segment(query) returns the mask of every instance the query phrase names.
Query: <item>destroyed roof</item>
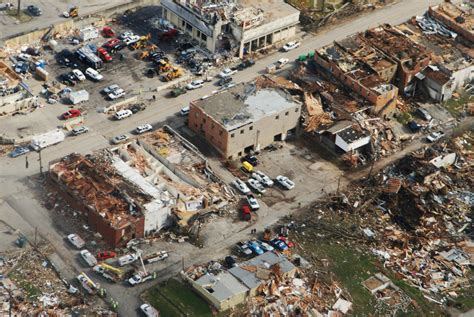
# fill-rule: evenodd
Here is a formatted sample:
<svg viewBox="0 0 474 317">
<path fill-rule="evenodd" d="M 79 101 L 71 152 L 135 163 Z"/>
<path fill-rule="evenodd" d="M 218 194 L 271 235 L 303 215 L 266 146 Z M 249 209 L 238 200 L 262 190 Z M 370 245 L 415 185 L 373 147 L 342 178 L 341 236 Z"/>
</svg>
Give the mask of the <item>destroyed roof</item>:
<svg viewBox="0 0 474 317">
<path fill-rule="evenodd" d="M 430 10 L 435 11 L 436 13 L 441 15 L 448 19 L 459 28 L 464 30 L 468 32 L 471 36 L 474 36 L 474 16 L 470 12 L 462 10 L 459 6 L 448 2 L 444 2 L 434 7 L 430 7 Z"/>
<path fill-rule="evenodd" d="M 332 134 L 334 134 L 338 133 L 352 126 L 353 123 L 350 121 L 346 120 L 342 120 L 337 122 L 332 126 L 324 130 Z"/>
<path fill-rule="evenodd" d="M 242 83 L 236 86 L 207 98 L 203 100 L 197 100 L 194 104 L 215 120 L 221 124 L 227 131 L 231 131 L 248 124 L 258 121 L 263 118 L 300 105 L 300 103 L 294 100 L 290 94 L 285 90 L 276 88 L 267 88 L 261 89 L 254 83 Z"/>
<path fill-rule="evenodd" d="M 462 41 L 456 41 L 454 37 L 457 33 L 443 31 L 444 26 L 436 22 L 437 21 L 426 16 L 421 17 L 417 17 L 409 22 L 398 25 L 396 28 L 407 36 L 412 40 L 426 47 L 432 54 L 432 59 L 434 63 L 440 63 L 445 67 L 452 71 L 456 71 L 471 66 L 474 58 L 474 50 L 464 45 Z"/>
<path fill-rule="evenodd" d="M 204 16 L 200 15 L 198 11 L 193 10 L 185 5 L 184 6 L 172 0 L 161 0 L 161 5 L 163 6 L 177 15 L 184 18 L 189 24 L 196 28 L 207 36 L 212 37 L 213 32 L 210 26 L 209 22 L 211 17 L 206 21 Z"/>
<path fill-rule="evenodd" d="M 403 62 L 403 66 L 410 69 L 416 66 L 417 62 L 425 59 L 429 57 L 429 55 L 425 47 L 411 40 L 402 33 L 389 25 L 385 25 L 368 30 L 360 37 L 381 50 L 392 58 L 398 61 Z M 404 62 L 408 60 L 410 62 Z"/>
<path fill-rule="evenodd" d="M 234 267 L 229 270 L 230 273 L 238 279 L 251 290 L 261 284 L 261 280 L 256 276 L 256 272 L 258 268 L 269 269 L 276 264 L 280 265 L 280 269 L 283 274 L 293 271 L 296 267 L 283 255 L 272 252 L 267 252 L 240 264 L 239 266 Z M 243 268 L 255 268 L 255 270 L 247 270 Z"/>
<path fill-rule="evenodd" d="M 0 87 L 13 88 L 17 86 L 21 81 L 21 77 L 17 74 L 9 67 L 2 61 L 0 61 Z"/>
<path fill-rule="evenodd" d="M 361 39 L 359 34 L 351 36 L 337 42 L 337 44 L 356 58 L 366 64 L 374 70 L 376 71 L 380 71 L 385 69 L 396 65 L 397 63 L 383 53 L 377 50 L 366 43 Z"/>
<path fill-rule="evenodd" d="M 355 141 L 369 136 L 369 132 L 359 129 L 355 129 L 352 126 L 336 133 L 342 139 L 348 144 L 349 144 Z"/>
<path fill-rule="evenodd" d="M 257 1 L 253 0 L 239 0 L 239 5 L 233 13 L 233 19 L 236 24 L 246 29 L 259 26 L 259 25 L 270 22 L 279 20 L 294 14 L 299 14 L 299 10 L 281 0 L 261 0 Z"/>
<path fill-rule="evenodd" d="M 210 296 L 221 302 L 229 299 L 236 295 L 247 292 L 248 288 L 243 285 L 231 274 L 225 271 L 221 271 L 216 275 L 209 273 L 204 275 L 195 281 L 199 285 L 208 291 Z"/>
</svg>

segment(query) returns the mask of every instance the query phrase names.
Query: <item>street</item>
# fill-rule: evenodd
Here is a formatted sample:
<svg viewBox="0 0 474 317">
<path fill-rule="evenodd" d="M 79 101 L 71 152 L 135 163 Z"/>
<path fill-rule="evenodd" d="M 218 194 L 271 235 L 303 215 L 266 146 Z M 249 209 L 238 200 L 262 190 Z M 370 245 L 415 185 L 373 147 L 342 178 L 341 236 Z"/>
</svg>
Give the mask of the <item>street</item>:
<svg viewBox="0 0 474 317">
<path fill-rule="evenodd" d="M 175 99 L 170 99 L 164 96 L 168 91 L 156 93 L 150 90 L 153 84 L 150 80 L 140 86 L 142 98 L 150 99 L 156 94 L 156 100 L 144 111 L 140 112 L 125 120 L 118 122 L 107 119 L 104 114 L 91 112 L 87 115 L 86 122 L 91 131 L 79 137 L 67 137 L 65 141 L 42 151 L 40 161 L 37 153 L 28 153 L 28 169 L 23 156 L 15 159 L 5 157 L 0 159 L 0 199 L 16 212 L 31 227 L 19 229 L 25 232 L 31 232 L 31 228 L 38 227 L 39 234 L 45 239 L 49 240 L 56 249 L 57 257 L 62 263 L 61 269 L 66 278 L 72 278 L 83 269 L 75 257 L 76 253 L 65 245 L 63 237 L 54 229 L 51 213 L 43 208 L 34 195 L 35 177 L 39 177 L 40 163 L 43 172 L 47 171 L 49 162 L 73 152 L 86 153 L 109 146 L 109 141 L 113 136 L 132 131 L 138 124 L 151 123 L 155 129 L 167 122 L 174 126 L 182 125 L 185 120 L 176 115 L 179 110 L 191 101 L 211 93 L 216 87 L 212 83 L 206 84 L 203 88 L 191 91 Z M 442 1 L 433 0 L 405 0 L 356 18 L 341 25 L 337 25 L 315 36 L 304 35 L 301 47 L 287 53 L 273 53 L 257 61 L 253 67 L 237 73 L 234 77 L 235 82 L 246 82 L 263 73 L 266 66 L 283 56 L 293 61 L 300 55 L 306 53 L 352 34 L 383 23 L 398 24 L 413 16 L 421 14 L 430 6 Z M 119 302 L 119 316 L 133 316 L 137 314 L 137 308 L 142 303 L 138 297 L 141 292 L 155 284 L 172 276 L 181 270 L 181 261 L 166 263 L 167 267 L 160 271 L 158 281 L 137 286 L 133 290 L 120 284 L 107 284 L 108 294 Z M 183 258 L 185 266 L 218 258 L 227 253 L 230 246 L 240 240 L 249 238 L 250 228 L 226 234 L 219 241 L 202 249 L 195 248 Z M 271 212 L 266 211 L 260 215 L 258 221 L 251 227 L 261 230 L 275 222 L 292 211 L 298 209 L 299 205 L 304 206 L 321 197 L 325 193 L 314 192 L 310 188 L 292 201 L 282 202 L 272 206 Z M 423 145 L 420 141 L 396 154 L 397 158 Z M 16 118 L 1 118 L 0 125 L 8 126 L 13 128 Z M 326 193 L 336 192 L 337 182 L 333 181 L 326 188 Z M 3 211 L 4 203 L 0 207 L 0 219 L 9 222 Z M 381 168 L 392 160 L 385 160 L 377 163 L 377 168 Z M 367 170 L 351 177 L 351 180 L 364 176 Z M 342 177 L 341 188 L 347 184 L 348 180 Z M 49 111 L 50 105 L 36 111 Z M 58 123 L 51 122 L 50 130 Z"/>
</svg>

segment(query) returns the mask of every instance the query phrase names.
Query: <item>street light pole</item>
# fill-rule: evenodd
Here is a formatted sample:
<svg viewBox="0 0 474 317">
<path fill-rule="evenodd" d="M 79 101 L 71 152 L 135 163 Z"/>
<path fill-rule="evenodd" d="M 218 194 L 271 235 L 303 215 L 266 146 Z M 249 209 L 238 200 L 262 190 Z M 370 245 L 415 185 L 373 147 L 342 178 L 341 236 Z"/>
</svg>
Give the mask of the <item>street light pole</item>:
<svg viewBox="0 0 474 317">
<path fill-rule="evenodd" d="M 41 148 L 38 153 L 39 153 L 39 157 L 38 162 L 39 160 L 40 173 L 42 177 L 43 175 L 43 170 L 42 161 L 41 152 Z"/>
</svg>

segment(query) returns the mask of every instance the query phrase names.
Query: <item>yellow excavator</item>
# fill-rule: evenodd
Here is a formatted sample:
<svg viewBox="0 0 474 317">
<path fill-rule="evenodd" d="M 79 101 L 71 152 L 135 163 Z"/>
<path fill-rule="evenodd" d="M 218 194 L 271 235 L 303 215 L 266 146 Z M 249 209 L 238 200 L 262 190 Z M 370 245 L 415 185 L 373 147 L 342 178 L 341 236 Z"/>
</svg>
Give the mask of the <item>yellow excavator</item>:
<svg viewBox="0 0 474 317">
<path fill-rule="evenodd" d="M 170 81 L 177 78 L 181 77 L 183 75 L 183 71 L 179 68 L 174 67 L 164 76 L 163 77 L 164 81 Z"/>
<path fill-rule="evenodd" d="M 63 16 L 66 18 L 73 18 L 77 17 L 79 12 L 79 8 L 75 6 L 72 7 L 68 10 L 70 11 L 67 11 L 63 12 Z"/>
</svg>

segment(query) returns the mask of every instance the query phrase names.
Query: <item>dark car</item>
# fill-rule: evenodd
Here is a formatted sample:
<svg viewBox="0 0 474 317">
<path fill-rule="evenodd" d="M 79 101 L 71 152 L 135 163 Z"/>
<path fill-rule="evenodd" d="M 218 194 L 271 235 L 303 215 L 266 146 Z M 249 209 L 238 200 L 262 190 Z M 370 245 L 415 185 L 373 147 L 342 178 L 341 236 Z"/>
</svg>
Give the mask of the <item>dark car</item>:
<svg viewBox="0 0 474 317">
<path fill-rule="evenodd" d="M 222 86 L 231 82 L 232 82 L 233 79 L 230 77 L 223 77 L 225 78 L 221 78 L 217 83 L 217 85 Z"/>
<path fill-rule="evenodd" d="M 421 126 L 415 121 L 410 121 L 408 124 L 409 129 L 413 132 L 415 133 L 420 131 L 421 130 Z"/>
<path fill-rule="evenodd" d="M 248 68 L 254 65 L 255 63 L 255 61 L 251 59 L 248 59 L 243 61 L 236 67 L 240 70 L 244 70 L 242 69 Z"/>
<path fill-rule="evenodd" d="M 234 257 L 232 256 L 226 256 L 224 260 L 224 263 L 227 268 L 231 268 L 235 266 L 236 265 L 236 261 Z"/>
<path fill-rule="evenodd" d="M 135 104 L 133 105 L 129 108 L 132 112 L 134 114 L 138 112 L 146 109 L 146 108 L 145 104 Z"/>
<path fill-rule="evenodd" d="M 42 12 L 40 8 L 34 5 L 30 5 L 27 7 L 27 11 L 28 11 L 30 15 L 35 16 L 41 16 Z"/>
<path fill-rule="evenodd" d="M 243 159 L 242 157 L 242 162 L 246 161 L 252 165 L 252 166 L 256 166 L 260 163 L 259 162 L 256 156 L 252 155 L 246 155 Z"/>
<path fill-rule="evenodd" d="M 70 86 L 75 86 L 77 83 L 77 78 L 73 75 L 75 74 L 69 73 L 65 73 L 67 74 L 63 74 L 59 77 L 59 81 L 64 84 L 66 84 Z"/>
<path fill-rule="evenodd" d="M 430 113 L 425 109 L 421 108 L 417 108 L 415 112 L 419 117 L 426 121 L 428 121 L 432 120 L 432 117 Z"/>
</svg>

